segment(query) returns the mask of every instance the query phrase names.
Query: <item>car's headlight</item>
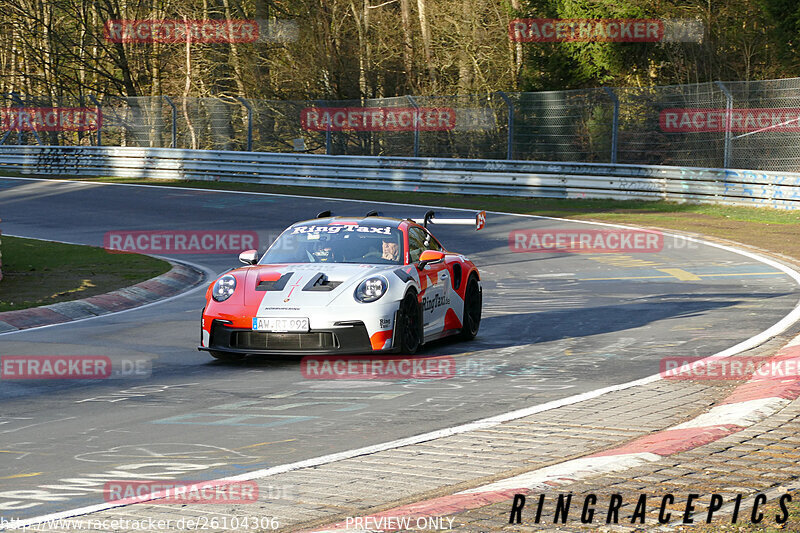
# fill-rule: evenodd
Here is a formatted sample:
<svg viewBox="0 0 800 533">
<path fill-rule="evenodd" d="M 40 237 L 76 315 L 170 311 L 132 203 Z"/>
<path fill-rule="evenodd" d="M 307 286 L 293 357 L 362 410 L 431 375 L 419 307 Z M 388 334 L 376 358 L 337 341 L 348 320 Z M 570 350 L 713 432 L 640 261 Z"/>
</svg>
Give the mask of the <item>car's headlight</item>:
<svg viewBox="0 0 800 533">
<path fill-rule="evenodd" d="M 233 294 L 236 287 L 236 278 L 228 273 L 216 281 L 213 287 L 212 294 L 213 299 L 218 302 L 222 302 L 228 299 Z"/>
<path fill-rule="evenodd" d="M 354 294 L 355 300 L 365 303 L 376 301 L 384 295 L 388 287 L 388 283 L 384 277 L 372 277 L 361 282 L 358 286 Z"/>
</svg>

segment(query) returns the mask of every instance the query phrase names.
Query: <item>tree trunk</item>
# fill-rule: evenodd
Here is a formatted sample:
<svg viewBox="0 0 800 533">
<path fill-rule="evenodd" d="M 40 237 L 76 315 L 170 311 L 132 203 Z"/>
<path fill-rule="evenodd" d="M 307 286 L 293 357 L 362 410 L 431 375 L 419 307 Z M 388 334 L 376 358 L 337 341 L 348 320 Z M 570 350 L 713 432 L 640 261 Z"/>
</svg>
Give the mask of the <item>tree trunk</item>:
<svg viewBox="0 0 800 533">
<path fill-rule="evenodd" d="M 412 35 L 411 18 L 409 0 L 400 0 L 401 12 L 401 17 L 403 29 L 403 61 L 405 73 L 403 90 L 407 93 L 411 92 L 415 84 L 415 79 L 413 67 L 413 42 Z"/>
<path fill-rule="evenodd" d="M 523 62 L 523 47 L 521 42 L 512 42 L 510 38 L 508 41 L 511 48 L 511 53 L 513 69 L 513 74 L 512 78 L 513 88 L 517 91 L 519 85 Z M 521 12 L 521 5 L 520 0 L 511 0 L 511 5 L 514 11 L 515 19 Z"/>
<path fill-rule="evenodd" d="M 230 42 L 230 50 L 229 63 L 232 67 L 234 72 L 234 80 L 237 88 L 238 96 L 245 98 L 248 96 L 243 79 L 240 55 L 237 44 L 234 42 Z M 229 0 L 222 0 L 226 20 L 232 20 L 232 12 Z"/>
<path fill-rule="evenodd" d="M 275 120 L 272 109 L 265 106 L 257 106 L 254 110 L 253 118 L 254 124 L 254 129 L 257 133 L 257 139 L 262 143 L 272 147 L 272 140 L 274 136 Z M 270 66 L 267 60 L 261 60 L 261 54 L 257 52 L 253 71 L 255 83 L 253 90 L 258 92 L 253 96 L 259 98 L 272 97 L 273 93 Z M 260 32 L 269 32 L 268 25 L 271 19 L 270 4 L 269 0 L 255 0 L 255 16 L 261 25 Z M 268 51 L 269 45 L 263 41 L 255 44 L 257 51 Z"/>
<path fill-rule="evenodd" d="M 459 70 L 458 88 L 459 94 L 467 94 L 472 90 L 473 84 L 473 65 L 469 48 L 470 42 L 475 42 L 475 39 L 463 39 L 459 44 L 459 49 L 457 53 Z M 471 0 L 462 0 L 461 5 L 461 27 L 456 27 L 455 29 L 458 35 L 465 36 L 472 34 L 474 38 L 474 15 Z"/>
<path fill-rule="evenodd" d="M 185 51 L 185 65 L 186 69 L 184 90 L 182 102 L 182 109 L 189 133 L 191 142 L 191 149 L 198 149 L 196 134 L 188 108 L 188 100 L 191 89 L 191 75 L 192 71 L 191 54 L 191 38 L 189 37 L 186 42 Z"/>
<path fill-rule="evenodd" d="M 359 14 L 354 2 L 351 0 L 350 5 L 357 31 L 359 44 L 359 84 L 360 98 L 365 98 L 367 94 L 366 65 L 366 42 L 365 31 L 367 11 L 365 6 L 363 12 L 363 19 Z"/>
<path fill-rule="evenodd" d="M 430 28 L 426 13 L 426 0 L 417 0 L 418 8 L 419 13 L 418 13 L 421 29 L 421 34 L 423 42 L 423 47 L 426 63 L 428 67 L 428 75 L 430 86 L 429 91 L 435 93 L 437 89 L 436 85 L 436 72 L 433 60 Z"/>
</svg>

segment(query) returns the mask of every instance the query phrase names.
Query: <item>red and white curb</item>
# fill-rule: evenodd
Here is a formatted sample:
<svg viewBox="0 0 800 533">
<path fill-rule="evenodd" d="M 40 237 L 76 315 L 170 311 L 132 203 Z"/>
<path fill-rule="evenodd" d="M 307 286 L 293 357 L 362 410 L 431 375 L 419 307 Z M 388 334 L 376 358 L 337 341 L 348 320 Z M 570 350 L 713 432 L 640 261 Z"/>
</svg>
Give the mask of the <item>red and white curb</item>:
<svg viewBox="0 0 800 533">
<path fill-rule="evenodd" d="M 620 472 L 710 443 L 751 426 L 780 410 L 800 396 L 800 376 L 788 377 L 754 377 L 737 387 L 729 396 L 707 412 L 689 421 L 655 433 L 641 437 L 621 446 L 580 458 L 553 465 L 454 494 L 402 506 L 371 515 L 356 517 L 314 530 L 313 533 L 337 532 L 395 531 L 401 528 L 393 526 L 411 520 L 442 517 L 513 499 L 514 495 L 552 489 L 560 486 L 614 472 Z M 764 364 L 780 363 L 797 369 L 800 364 L 800 336 L 797 336 Z"/>
<path fill-rule="evenodd" d="M 176 296 L 204 281 L 208 275 L 206 269 L 191 265 L 168 260 L 172 265 L 171 270 L 161 275 L 129 287 L 79 300 L 64 302 L 28 309 L 0 312 L 0 335 L 27 329 L 42 327 L 87 319 L 137 308 Z"/>
</svg>

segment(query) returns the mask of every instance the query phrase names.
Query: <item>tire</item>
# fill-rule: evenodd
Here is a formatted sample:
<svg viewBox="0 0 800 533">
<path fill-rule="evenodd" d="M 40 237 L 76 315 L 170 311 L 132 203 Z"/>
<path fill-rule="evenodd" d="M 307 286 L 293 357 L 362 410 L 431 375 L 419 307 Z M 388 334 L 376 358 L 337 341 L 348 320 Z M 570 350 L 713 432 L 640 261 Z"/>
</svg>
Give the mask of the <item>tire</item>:
<svg viewBox="0 0 800 533">
<path fill-rule="evenodd" d="M 463 324 L 459 335 L 462 340 L 471 340 L 475 338 L 478 332 L 481 320 L 482 306 L 482 292 L 476 276 L 472 275 L 468 280 L 465 292 L 463 318 L 462 322 Z"/>
<path fill-rule="evenodd" d="M 422 343 L 422 321 L 421 311 L 415 293 L 411 292 L 405 296 L 400 305 L 398 317 L 398 328 L 399 350 L 401 354 L 410 355 L 416 353 Z"/>
<path fill-rule="evenodd" d="M 246 355 L 245 354 L 224 352 L 214 351 L 209 351 L 210 355 L 218 360 L 231 362 L 234 361 L 239 361 L 244 359 Z"/>
</svg>

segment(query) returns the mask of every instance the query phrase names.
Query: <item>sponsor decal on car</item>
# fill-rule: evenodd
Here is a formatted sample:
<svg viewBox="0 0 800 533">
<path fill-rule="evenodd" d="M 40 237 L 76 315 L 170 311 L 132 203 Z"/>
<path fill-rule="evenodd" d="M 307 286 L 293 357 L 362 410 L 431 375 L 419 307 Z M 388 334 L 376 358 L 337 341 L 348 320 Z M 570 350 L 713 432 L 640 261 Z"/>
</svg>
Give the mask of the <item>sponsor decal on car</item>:
<svg viewBox="0 0 800 533">
<path fill-rule="evenodd" d="M 422 298 L 422 306 L 424 311 L 429 311 L 433 312 L 437 308 L 450 304 L 450 298 L 442 296 L 438 294 L 432 297 L 428 297 L 426 296 Z"/>
<path fill-rule="evenodd" d="M 357 224 L 340 224 L 328 226 L 299 226 L 292 229 L 292 234 L 303 234 L 324 233 L 335 234 L 342 231 L 346 232 L 375 233 L 389 235 L 391 234 L 391 227 L 387 226 L 382 227 L 378 226 L 361 226 Z"/>
</svg>

